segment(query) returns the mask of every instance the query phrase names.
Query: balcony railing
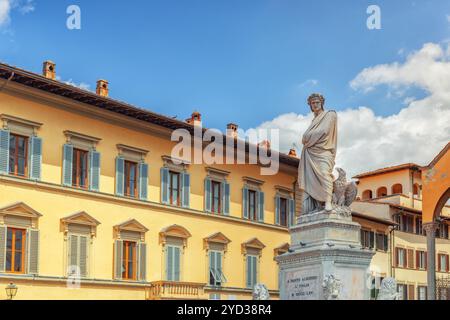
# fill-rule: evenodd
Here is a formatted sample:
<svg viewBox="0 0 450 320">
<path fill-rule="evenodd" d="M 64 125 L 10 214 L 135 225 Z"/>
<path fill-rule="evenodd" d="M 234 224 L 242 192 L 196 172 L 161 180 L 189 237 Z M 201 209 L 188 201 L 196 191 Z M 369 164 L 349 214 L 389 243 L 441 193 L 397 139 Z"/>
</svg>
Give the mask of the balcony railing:
<svg viewBox="0 0 450 320">
<path fill-rule="evenodd" d="M 202 299 L 204 294 L 203 288 L 206 285 L 203 283 L 179 282 L 169 281 L 158 281 L 150 283 L 150 286 L 146 287 L 146 299 L 149 300 L 172 299 L 187 299 L 189 300 Z"/>
</svg>

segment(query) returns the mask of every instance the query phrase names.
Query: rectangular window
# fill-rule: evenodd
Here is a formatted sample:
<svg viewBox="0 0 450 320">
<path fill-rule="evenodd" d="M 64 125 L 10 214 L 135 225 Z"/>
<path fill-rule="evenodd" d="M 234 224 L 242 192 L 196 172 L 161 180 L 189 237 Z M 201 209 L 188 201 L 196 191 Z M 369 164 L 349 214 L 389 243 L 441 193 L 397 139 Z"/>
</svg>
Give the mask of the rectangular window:
<svg viewBox="0 0 450 320">
<path fill-rule="evenodd" d="M 419 269 L 426 269 L 426 252 L 422 251 L 417 251 L 416 256 L 417 261 L 416 262 L 416 267 Z"/>
<path fill-rule="evenodd" d="M 420 235 L 424 235 L 423 229 L 422 226 L 422 218 L 417 218 L 416 221 L 416 234 Z"/>
<path fill-rule="evenodd" d="M 280 225 L 283 226 L 288 226 L 288 200 L 284 198 L 280 198 L 280 206 L 279 210 L 280 216 Z"/>
<path fill-rule="evenodd" d="M 362 247 L 367 248 L 374 248 L 374 233 L 370 231 L 366 230 L 361 230 L 361 243 Z"/>
<path fill-rule="evenodd" d="M 407 293 L 407 286 L 402 284 L 398 284 L 397 287 L 397 291 L 400 295 L 399 300 L 407 300 L 408 296 Z"/>
<path fill-rule="evenodd" d="M 9 173 L 18 176 L 23 177 L 27 176 L 28 168 L 28 138 L 26 137 L 13 134 L 10 134 L 9 149 Z"/>
<path fill-rule="evenodd" d="M 258 256 L 251 255 L 247 255 L 246 262 L 246 282 L 247 288 L 252 288 L 252 290 L 257 283 L 258 279 Z"/>
<path fill-rule="evenodd" d="M 128 161 L 125 161 L 125 196 L 133 197 L 137 197 L 137 175 L 138 177 L 137 163 Z"/>
<path fill-rule="evenodd" d="M 222 197 L 221 190 L 221 183 L 216 181 L 211 181 L 211 187 L 212 203 L 211 212 L 219 214 L 221 212 L 222 200 L 221 202 Z"/>
<path fill-rule="evenodd" d="M 25 250 L 26 230 L 11 228 L 7 228 L 6 256 L 6 262 L 5 271 L 12 273 L 25 273 Z"/>
<path fill-rule="evenodd" d="M 180 181 L 180 174 L 176 172 L 170 171 L 169 174 L 169 196 L 170 204 L 177 206 L 181 205 L 180 204 L 180 193 L 181 195 L 180 188 L 181 190 Z"/>
<path fill-rule="evenodd" d="M 407 215 L 404 217 L 405 223 L 405 232 L 413 233 L 414 231 L 413 227 L 414 221 L 414 217 L 409 215 Z"/>
<path fill-rule="evenodd" d="M 123 243 L 122 262 L 122 279 L 129 280 L 136 280 L 137 269 L 137 265 L 136 260 L 137 260 L 136 251 L 136 242 L 128 241 L 124 241 Z"/>
<path fill-rule="evenodd" d="M 252 190 L 248 190 L 248 214 L 249 220 L 253 220 L 256 221 L 257 219 L 257 206 L 256 191 Z"/>
<path fill-rule="evenodd" d="M 427 300 L 427 287 L 425 286 L 418 286 L 418 300 Z"/>
<path fill-rule="evenodd" d="M 180 267 L 181 251 L 180 247 L 176 246 L 174 246 L 168 245 L 166 251 L 166 279 L 169 281 L 180 281 Z"/>
<path fill-rule="evenodd" d="M 439 238 L 448 239 L 448 225 L 442 223 L 439 225 L 438 234 L 439 232 L 438 236 Z"/>
<path fill-rule="evenodd" d="M 221 286 L 223 282 L 226 282 L 226 279 L 223 273 L 222 264 L 223 252 L 219 251 L 210 251 L 209 254 L 209 284 L 213 286 Z"/>
<path fill-rule="evenodd" d="M 397 266 L 400 267 L 404 268 L 406 267 L 406 263 L 407 257 L 406 250 L 402 248 L 398 248 L 396 249 L 397 253 Z"/>
<path fill-rule="evenodd" d="M 448 272 L 449 268 L 448 264 L 449 258 L 449 256 L 445 254 L 438 254 L 438 271 L 443 272 Z"/>
<path fill-rule="evenodd" d="M 83 150 L 73 149 L 73 155 L 72 178 L 72 185 L 75 187 L 88 188 L 88 152 Z"/>
<path fill-rule="evenodd" d="M 388 236 L 385 234 L 381 233 L 377 233 L 376 236 L 376 246 L 377 250 L 383 251 L 386 252 L 388 251 Z"/>
</svg>

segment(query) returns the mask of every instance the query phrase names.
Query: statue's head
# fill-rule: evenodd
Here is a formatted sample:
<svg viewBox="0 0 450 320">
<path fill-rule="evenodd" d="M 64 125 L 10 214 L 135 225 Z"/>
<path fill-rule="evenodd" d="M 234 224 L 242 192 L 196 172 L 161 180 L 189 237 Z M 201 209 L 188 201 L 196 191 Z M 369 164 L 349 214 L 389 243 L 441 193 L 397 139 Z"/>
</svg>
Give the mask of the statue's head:
<svg viewBox="0 0 450 320">
<path fill-rule="evenodd" d="M 308 98 L 308 104 L 310 107 L 312 112 L 316 111 L 315 110 L 315 109 L 317 110 L 321 109 L 324 110 L 325 99 L 321 94 L 317 93 L 312 93 Z"/>
</svg>

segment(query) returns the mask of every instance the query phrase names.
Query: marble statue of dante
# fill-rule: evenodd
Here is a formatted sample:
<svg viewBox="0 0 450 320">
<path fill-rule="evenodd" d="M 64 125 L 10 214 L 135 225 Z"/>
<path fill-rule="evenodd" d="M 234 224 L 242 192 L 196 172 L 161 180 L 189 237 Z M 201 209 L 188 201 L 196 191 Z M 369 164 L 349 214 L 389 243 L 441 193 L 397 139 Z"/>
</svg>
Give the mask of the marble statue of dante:
<svg viewBox="0 0 450 320">
<path fill-rule="evenodd" d="M 335 163 L 337 143 L 337 116 L 336 112 L 331 110 L 325 112 L 324 107 L 325 100 L 323 96 L 319 94 L 312 94 L 308 99 L 308 103 L 314 115 L 314 119 L 304 134 L 302 140 L 303 146 L 298 173 L 298 182 L 303 194 L 302 214 L 310 213 L 324 209 L 327 211 L 332 211 L 333 177 L 332 173 Z"/>
</svg>

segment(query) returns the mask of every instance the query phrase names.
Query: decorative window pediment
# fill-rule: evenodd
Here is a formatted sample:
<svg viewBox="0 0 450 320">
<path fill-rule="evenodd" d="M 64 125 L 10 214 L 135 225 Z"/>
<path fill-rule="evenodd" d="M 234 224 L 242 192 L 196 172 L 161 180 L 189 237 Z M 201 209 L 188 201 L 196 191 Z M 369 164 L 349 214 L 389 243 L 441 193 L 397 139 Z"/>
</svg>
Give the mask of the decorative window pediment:
<svg viewBox="0 0 450 320">
<path fill-rule="evenodd" d="M 7 206 L 0 209 L 0 224 L 14 224 L 26 226 L 34 228 L 37 228 L 38 219 L 43 215 L 38 212 L 22 202 L 18 202 Z"/>
<path fill-rule="evenodd" d="M 76 148 L 88 151 L 91 150 L 95 150 L 97 145 L 101 140 L 100 138 L 94 137 L 87 135 L 67 130 L 63 132 L 65 134 L 67 141 L 66 139 L 67 144 L 73 145 Z"/>
<path fill-rule="evenodd" d="M 278 195 L 282 197 L 289 198 L 287 199 L 293 198 L 294 192 L 295 191 L 290 188 L 284 187 L 285 186 L 276 185 L 275 187 L 277 195 Z"/>
<path fill-rule="evenodd" d="M 42 123 L 35 122 L 4 114 L 2 114 L 1 117 L 3 124 L 3 129 L 8 130 L 14 133 L 23 135 L 28 136 L 36 136 L 38 130 L 42 125 Z"/>
<path fill-rule="evenodd" d="M 260 190 L 262 185 L 264 184 L 264 181 L 255 178 L 244 176 L 246 177 L 243 177 L 244 182 L 244 186 L 251 189 Z"/>
<path fill-rule="evenodd" d="M 114 226 L 115 235 L 114 235 L 116 239 L 127 239 L 145 242 L 145 233 L 149 230 L 145 226 L 136 220 L 132 219 L 118 225 Z"/>
<path fill-rule="evenodd" d="M 231 172 L 227 171 L 211 167 L 207 167 L 204 169 L 206 169 L 208 177 L 214 180 L 223 181 L 225 181 L 228 176 L 230 173 Z"/>
<path fill-rule="evenodd" d="M 189 231 L 183 227 L 175 224 L 165 228 L 160 231 L 160 243 L 164 245 L 166 244 L 168 239 L 173 238 L 177 238 L 182 240 L 184 248 L 187 244 L 187 239 L 191 237 L 191 235 Z"/>
<path fill-rule="evenodd" d="M 250 254 L 254 254 L 258 253 L 258 255 L 261 255 L 262 251 L 265 247 L 265 246 L 260 240 L 256 238 L 252 238 L 246 242 L 242 243 L 241 247 L 243 255 Z"/>
<path fill-rule="evenodd" d="M 116 144 L 119 154 L 119 156 L 125 159 L 130 161 L 141 162 L 145 160 L 145 158 L 149 151 L 144 149 L 129 146 L 121 144 Z"/>
<path fill-rule="evenodd" d="M 82 226 L 77 229 L 87 229 L 92 237 L 96 236 L 96 230 L 98 225 L 100 225 L 100 222 L 87 213 L 83 211 L 82 212 L 78 212 L 66 217 L 61 219 L 61 225 L 64 233 L 66 234 L 71 231 L 71 226 Z"/>
<path fill-rule="evenodd" d="M 281 245 L 274 249 L 274 255 L 275 257 L 288 252 L 290 248 L 290 247 L 289 243 L 285 243 Z"/>
<path fill-rule="evenodd" d="M 179 172 L 184 172 L 188 169 L 187 168 L 190 163 L 189 161 L 181 159 L 171 157 L 171 156 L 164 155 L 161 157 L 164 163 L 164 167 L 167 168 L 172 171 Z"/>
<path fill-rule="evenodd" d="M 227 246 L 231 241 L 230 239 L 226 237 L 223 233 L 219 232 L 217 232 L 203 239 L 204 241 L 204 247 L 207 251 L 208 250 L 215 248 L 219 246 L 223 248 L 223 251 L 227 251 Z"/>
</svg>

